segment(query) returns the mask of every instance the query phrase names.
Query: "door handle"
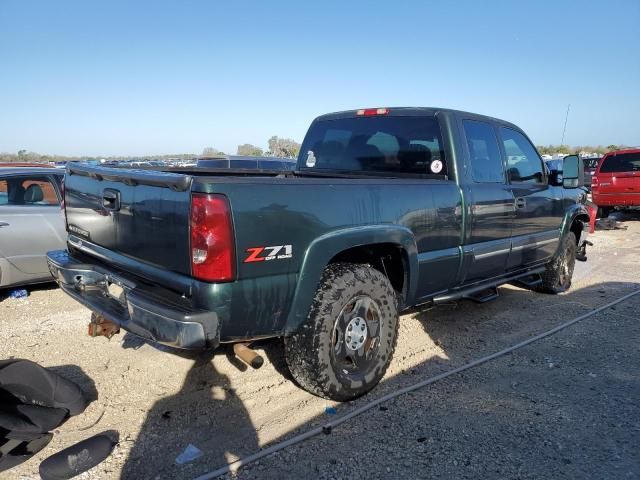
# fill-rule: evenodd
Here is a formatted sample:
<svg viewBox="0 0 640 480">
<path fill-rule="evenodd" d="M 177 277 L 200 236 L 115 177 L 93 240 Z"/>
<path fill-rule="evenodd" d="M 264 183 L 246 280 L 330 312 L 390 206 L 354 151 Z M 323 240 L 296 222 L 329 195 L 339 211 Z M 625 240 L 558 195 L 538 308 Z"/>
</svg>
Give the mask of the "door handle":
<svg viewBox="0 0 640 480">
<path fill-rule="evenodd" d="M 117 211 L 120 209 L 120 191 L 113 189 L 105 189 L 103 192 L 102 205 L 106 210 Z"/>
<path fill-rule="evenodd" d="M 3 227 L 7 227 L 11 224 L 4 222 L 0 222 L 0 228 Z"/>
<path fill-rule="evenodd" d="M 521 209 L 526 207 L 526 199 L 523 197 L 517 197 L 515 201 L 515 205 L 517 209 Z"/>
</svg>

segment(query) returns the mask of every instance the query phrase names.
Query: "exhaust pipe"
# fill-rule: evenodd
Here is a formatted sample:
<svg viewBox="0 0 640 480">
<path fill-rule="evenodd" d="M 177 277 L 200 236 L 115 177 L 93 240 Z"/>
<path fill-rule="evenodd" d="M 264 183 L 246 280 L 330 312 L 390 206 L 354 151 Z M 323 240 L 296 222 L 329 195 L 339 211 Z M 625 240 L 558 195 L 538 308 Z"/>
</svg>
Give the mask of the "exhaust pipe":
<svg viewBox="0 0 640 480">
<path fill-rule="evenodd" d="M 250 366 L 255 369 L 259 369 L 264 363 L 264 358 L 260 355 L 248 347 L 248 343 L 235 343 L 233 346 L 233 350 L 235 355 L 246 364 Z"/>
<path fill-rule="evenodd" d="M 106 337 L 107 339 L 111 339 L 115 334 L 119 333 L 120 329 L 119 326 L 103 317 L 103 316 L 92 313 L 91 320 L 88 327 L 88 332 L 89 336 L 93 337 L 102 336 Z"/>
</svg>

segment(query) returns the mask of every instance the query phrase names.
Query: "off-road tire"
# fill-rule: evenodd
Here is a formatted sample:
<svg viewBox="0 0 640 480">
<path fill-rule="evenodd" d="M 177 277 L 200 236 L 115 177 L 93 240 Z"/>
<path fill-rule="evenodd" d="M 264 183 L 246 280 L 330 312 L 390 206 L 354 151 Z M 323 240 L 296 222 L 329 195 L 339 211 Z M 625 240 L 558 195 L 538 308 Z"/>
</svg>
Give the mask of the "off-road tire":
<svg viewBox="0 0 640 480">
<path fill-rule="evenodd" d="M 292 336 L 285 338 L 285 353 L 287 364 L 293 377 L 302 388 L 318 396 L 337 401 L 349 401 L 365 394 L 375 387 L 383 377 L 391 361 L 397 340 L 398 322 L 397 298 L 395 292 L 386 276 L 374 268 L 364 265 L 344 263 L 336 263 L 326 267 L 316 293 L 307 319 Z M 374 301 L 379 315 L 377 349 L 371 351 L 371 365 L 361 371 L 357 370 L 358 380 L 354 381 L 340 365 L 334 357 L 337 346 L 336 335 L 334 328 L 338 328 L 338 321 L 345 309 L 357 298 L 366 298 Z"/>
<path fill-rule="evenodd" d="M 577 241 L 574 232 L 569 232 L 565 237 L 558 253 L 551 262 L 547 263 L 545 272 L 541 274 L 542 280 L 542 284 L 536 290 L 546 293 L 557 294 L 566 291 L 570 288 L 573 272 L 575 266 L 577 251 Z"/>
</svg>

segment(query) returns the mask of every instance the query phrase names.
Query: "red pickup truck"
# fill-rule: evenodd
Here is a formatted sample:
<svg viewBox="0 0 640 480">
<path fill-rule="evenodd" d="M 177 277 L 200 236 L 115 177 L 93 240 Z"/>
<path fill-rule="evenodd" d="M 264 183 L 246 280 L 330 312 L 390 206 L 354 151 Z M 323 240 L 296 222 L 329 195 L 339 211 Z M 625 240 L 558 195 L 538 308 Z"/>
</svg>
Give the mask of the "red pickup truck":
<svg viewBox="0 0 640 480">
<path fill-rule="evenodd" d="M 601 217 L 607 217 L 611 210 L 616 207 L 640 207 L 640 149 L 629 149 L 610 152 L 602 158 L 592 179 L 592 193 L 593 201 L 599 208 Z"/>
</svg>

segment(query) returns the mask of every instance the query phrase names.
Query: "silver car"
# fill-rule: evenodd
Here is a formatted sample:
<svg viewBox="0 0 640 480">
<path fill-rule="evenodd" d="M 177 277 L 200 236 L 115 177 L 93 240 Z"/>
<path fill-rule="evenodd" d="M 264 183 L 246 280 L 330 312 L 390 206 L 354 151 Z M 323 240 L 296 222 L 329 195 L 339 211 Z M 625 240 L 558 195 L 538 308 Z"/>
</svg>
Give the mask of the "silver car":
<svg viewBox="0 0 640 480">
<path fill-rule="evenodd" d="M 46 252 L 57 249 L 64 249 L 66 238 L 64 217 L 60 207 L 64 171 L 51 168 L 33 167 L 0 167 L 0 288 L 45 282 L 52 280 L 46 263 Z"/>
</svg>

